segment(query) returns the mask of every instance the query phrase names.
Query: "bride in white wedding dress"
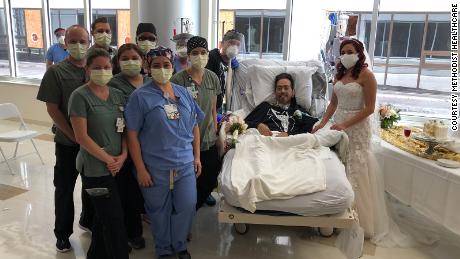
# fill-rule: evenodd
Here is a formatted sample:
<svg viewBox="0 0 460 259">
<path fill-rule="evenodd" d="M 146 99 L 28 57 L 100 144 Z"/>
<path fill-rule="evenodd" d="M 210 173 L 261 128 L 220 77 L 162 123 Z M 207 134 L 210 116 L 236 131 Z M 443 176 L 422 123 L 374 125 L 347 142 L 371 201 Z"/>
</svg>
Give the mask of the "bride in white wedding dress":
<svg viewBox="0 0 460 259">
<path fill-rule="evenodd" d="M 384 197 L 383 178 L 379 172 L 379 168 L 371 149 L 372 128 L 371 122 L 375 108 L 377 85 L 374 75 L 367 67 L 363 44 L 354 38 L 342 42 L 340 49 L 340 61 L 337 66 L 337 73 L 334 83 L 334 88 L 332 98 L 321 121 L 313 130 L 314 132 L 323 127 L 333 116 L 334 122 L 332 129 L 346 132 L 349 138 L 349 149 L 346 164 L 347 175 L 355 193 L 355 208 L 358 212 L 359 224 L 363 229 L 366 238 L 370 238 L 373 243 L 383 246 L 406 246 L 409 238 L 400 233 L 398 228 L 388 216 Z"/>
</svg>

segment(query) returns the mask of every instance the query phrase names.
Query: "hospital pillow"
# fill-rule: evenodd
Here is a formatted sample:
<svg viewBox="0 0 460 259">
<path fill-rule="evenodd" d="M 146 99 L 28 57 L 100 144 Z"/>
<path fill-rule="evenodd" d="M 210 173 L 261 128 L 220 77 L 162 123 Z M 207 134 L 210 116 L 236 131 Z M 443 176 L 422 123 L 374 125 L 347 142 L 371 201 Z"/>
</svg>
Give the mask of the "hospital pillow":
<svg viewBox="0 0 460 259">
<path fill-rule="evenodd" d="M 312 88 L 312 76 L 318 68 L 316 67 L 308 67 L 286 66 L 264 66 L 254 65 L 248 67 L 248 73 L 250 76 L 250 82 L 255 106 L 256 106 L 263 102 L 274 98 L 274 81 L 276 76 L 281 73 L 288 73 L 292 75 L 294 79 L 297 103 L 302 107 L 308 110 L 311 106 Z"/>
</svg>

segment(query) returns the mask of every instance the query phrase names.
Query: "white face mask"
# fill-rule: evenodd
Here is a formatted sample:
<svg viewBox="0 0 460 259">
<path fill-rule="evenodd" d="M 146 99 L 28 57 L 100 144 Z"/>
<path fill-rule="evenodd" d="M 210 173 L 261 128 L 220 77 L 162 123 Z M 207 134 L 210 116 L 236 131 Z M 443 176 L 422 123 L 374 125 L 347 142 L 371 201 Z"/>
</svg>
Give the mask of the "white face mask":
<svg viewBox="0 0 460 259">
<path fill-rule="evenodd" d="M 112 78 L 112 70 L 98 69 L 96 70 L 91 70 L 90 75 L 90 79 L 93 83 L 97 85 L 102 86 L 106 85 Z"/>
<path fill-rule="evenodd" d="M 96 33 L 94 36 L 95 41 L 99 46 L 108 47 L 110 45 L 112 36 L 111 34 L 108 34 L 104 32 L 105 33 Z"/>
<path fill-rule="evenodd" d="M 180 47 L 176 49 L 176 52 L 179 57 L 184 58 L 188 56 L 187 52 L 187 48 L 185 47 Z"/>
<path fill-rule="evenodd" d="M 171 78 L 173 73 L 173 69 L 168 69 L 160 68 L 154 69 L 156 68 L 152 68 L 151 71 L 151 75 L 155 82 L 162 84 L 166 84 L 170 79 Z"/>
<path fill-rule="evenodd" d="M 355 66 L 355 65 L 359 59 L 357 52 L 356 54 L 345 54 L 341 56 L 340 55 L 340 60 L 343 66 L 347 69 L 351 68 L 351 67 Z"/>
<path fill-rule="evenodd" d="M 120 61 L 120 66 L 122 73 L 128 76 L 135 76 L 140 74 L 141 68 L 141 60 L 126 60 L 124 61 Z"/>
<path fill-rule="evenodd" d="M 59 36 L 57 39 L 59 44 L 60 44 L 64 45 L 65 43 L 65 36 L 61 35 L 63 36 Z"/>
<path fill-rule="evenodd" d="M 234 58 L 238 55 L 239 51 L 239 50 L 238 46 L 234 45 L 232 45 L 228 47 L 226 51 L 226 54 L 229 59 L 233 59 Z"/>
<path fill-rule="evenodd" d="M 191 55 L 190 58 L 191 63 L 193 67 L 201 69 L 205 68 L 208 62 L 209 57 L 207 53 L 206 55 Z"/>
<path fill-rule="evenodd" d="M 143 40 L 145 41 L 138 41 L 138 46 L 144 54 L 147 54 L 150 50 L 155 48 L 156 46 L 156 42 L 154 42 L 147 40 Z"/>
<path fill-rule="evenodd" d="M 82 44 L 78 43 L 74 43 L 76 44 L 69 44 L 67 45 L 67 49 L 69 52 L 70 56 L 77 60 L 81 60 L 85 58 L 88 49 L 87 45 Z"/>
</svg>

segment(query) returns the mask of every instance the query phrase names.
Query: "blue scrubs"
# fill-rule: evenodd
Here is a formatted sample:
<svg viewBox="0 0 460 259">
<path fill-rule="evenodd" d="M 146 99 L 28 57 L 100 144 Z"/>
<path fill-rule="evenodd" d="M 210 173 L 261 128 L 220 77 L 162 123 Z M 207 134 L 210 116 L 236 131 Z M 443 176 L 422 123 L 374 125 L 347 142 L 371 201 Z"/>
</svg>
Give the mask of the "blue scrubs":
<svg viewBox="0 0 460 259">
<path fill-rule="evenodd" d="M 196 194 L 196 182 L 194 170 L 193 141 L 193 128 L 204 118 L 204 114 L 192 97 L 184 87 L 172 84 L 173 89 L 176 96 L 176 101 L 167 98 L 154 82 L 150 83 L 134 91 L 129 98 L 125 111 L 126 127 L 137 132 L 141 148 L 143 160 L 154 182 L 153 186 L 149 188 L 141 188 L 145 201 L 145 209 L 152 223 L 151 227 L 155 242 L 155 249 L 158 256 L 172 254 L 186 250 L 186 238 L 191 229 L 191 225 L 195 214 Z M 168 119 L 165 108 L 168 105 L 176 105 L 179 115 L 179 119 Z"/>
<path fill-rule="evenodd" d="M 187 66 L 184 66 L 181 64 L 179 56 L 175 55 L 173 60 L 174 64 L 174 69 L 176 74 L 177 73 L 187 68 Z M 189 62 L 187 62 L 188 66 L 190 65 Z"/>
<path fill-rule="evenodd" d="M 60 44 L 59 43 L 55 43 L 49 48 L 46 54 L 46 59 L 52 61 L 54 65 L 55 64 L 56 64 L 67 58 L 68 55 L 69 57 L 69 54 L 66 49 L 62 48 Z"/>
</svg>

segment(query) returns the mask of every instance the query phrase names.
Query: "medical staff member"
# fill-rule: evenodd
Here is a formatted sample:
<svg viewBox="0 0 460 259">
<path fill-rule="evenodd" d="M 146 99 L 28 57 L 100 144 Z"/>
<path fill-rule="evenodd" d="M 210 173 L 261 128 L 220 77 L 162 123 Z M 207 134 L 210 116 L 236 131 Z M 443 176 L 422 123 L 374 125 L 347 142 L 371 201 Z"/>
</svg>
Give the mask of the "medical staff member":
<svg viewBox="0 0 460 259">
<path fill-rule="evenodd" d="M 136 30 L 136 42 L 143 54 L 143 64 L 141 73 L 144 74 L 149 74 L 150 67 L 146 60 L 146 55 L 150 50 L 155 48 L 157 44 L 158 39 L 157 35 L 156 28 L 153 23 L 139 23 Z"/>
<path fill-rule="evenodd" d="M 65 44 L 65 34 L 66 30 L 62 28 L 57 28 L 54 32 L 54 34 L 58 42 L 52 45 L 48 50 L 46 54 L 46 68 L 48 69 L 51 65 L 56 64 L 67 58 L 69 54 L 66 49 Z"/>
<path fill-rule="evenodd" d="M 126 160 L 128 154 L 126 140 L 124 136 L 124 119 L 123 114 L 125 103 L 125 96 L 118 90 L 107 86 L 108 81 L 112 78 L 112 68 L 110 54 L 102 49 L 96 49 L 87 55 L 86 71 L 89 76 L 90 81 L 77 89 L 72 93 L 69 103 L 69 113 L 76 140 L 80 145 L 80 150 L 77 159 L 77 169 L 81 174 L 85 190 L 94 190 L 94 188 L 105 188 L 105 192 L 97 194 L 89 192 L 95 211 L 95 218 L 93 222 L 91 244 L 87 254 L 88 259 L 112 258 L 129 259 L 128 244 L 124 223 L 122 207 L 115 178 Z"/>
<path fill-rule="evenodd" d="M 236 57 L 239 54 L 240 46 L 244 41 L 244 35 L 235 30 L 229 30 L 224 34 L 222 41 L 222 48 L 220 49 L 217 48 L 210 51 L 208 65 L 207 63 L 206 68 L 214 72 L 218 77 L 220 81 L 221 85 L 221 93 L 218 97 L 217 102 L 217 111 L 220 112 L 222 111 L 222 106 L 225 93 L 227 77 L 228 66 L 230 65 L 233 70 L 235 70 L 239 67 L 239 63 Z"/>
<path fill-rule="evenodd" d="M 94 44 L 88 50 L 88 55 L 93 50 L 98 48 L 106 50 L 110 55 L 112 59 L 117 53 L 116 49 L 111 47 L 110 44 L 112 40 L 112 32 L 110 24 L 107 18 L 105 17 L 100 17 L 96 19 L 95 19 L 93 23 L 91 25 L 91 34 L 94 40 Z"/>
<path fill-rule="evenodd" d="M 86 61 L 86 54 L 89 43 L 89 35 L 86 29 L 79 25 L 73 25 L 67 29 L 65 37 L 65 43 L 70 55 L 67 59 L 49 68 L 44 75 L 37 95 L 37 99 L 46 103 L 46 107 L 47 111 L 57 128 L 54 139 L 55 143 L 55 162 L 53 183 L 55 187 L 54 197 L 55 215 L 55 220 L 54 233 L 56 237 L 56 249 L 60 252 L 67 252 L 71 250 L 71 246 L 69 238 L 73 232 L 74 216 L 74 192 L 76 180 L 78 176 L 78 172 L 75 165 L 76 158 L 79 151 L 79 146 L 76 142 L 68 113 L 68 104 L 71 93 L 86 82 L 86 73 L 85 69 Z M 89 228 L 93 218 L 89 216 L 92 206 L 88 196 L 82 190 L 82 214 L 79 222 L 80 227 Z M 86 221 L 90 217 L 91 221 Z"/>
<path fill-rule="evenodd" d="M 176 51 L 174 57 L 174 72 L 176 73 L 188 68 L 190 64 L 189 63 L 187 48 L 187 43 L 189 39 L 193 37 L 193 35 L 188 33 L 182 33 L 175 35 L 172 40 L 175 42 L 176 46 Z"/>
<path fill-rule="evenodd" d="M 173 55 L 170 49 L 160 47 L 150 51 L 146 56 L 151 68 L 152 82 L 134 91 L 129 98 L 125 113 L 127 122 L 129 151 L 135 165 L 137 176 L 145 201 L 145 209 L 151 221 L 152 231 L 155 243 L 155 250 L 159 258 L 166 258 L 174 256 L 182 259 L 191 258 L 186 246 L 187 239 L 195 213 L 196 199 L 196 178 L 201 173 L 200 150 L 200 136 L 198 122 L 202 120 L 204 115 L 198 105 L 184 87 L 174 84 L 169 81 L 173 72 L 172 59 Z"/>
<path fill-rule="evenodd" d="M 128 240 L 130 246 L 135 249 L 141 249 L 145 247 L 145 241 L 142 236 L 143 232 L 141 214 L 144 205 L 144 201 L 137 181 L 134 176 L 134 166 L 129 156 L 128 158 L 120 171 L 115 178 L 117 182 L 124 213 L 124 220 L 127 232 Z M 136 44 L 128 43 L 123 45 L 119 48 L 117 58 L 121 68 L 121 73 L 117 74 L 109 81 L 108 85 L 121 91 L 125 97 L 126 101 L 133 91 L 142 86 L 151 79 L 140 73 L 142 64 L 142 58 L 143 54 Z"/>
<path fill-rule="evenodd" d="M 204 120 L 199 123 L 200 131 L 201 154 L 200 155 L 202 167 L 202 174 L 197 179 L 197 210 L 206 202 L 212 191 L 217 185 L 217 179 L 220 168 L 220 164 L 216 145 L 217 119 L 216 103 L 217 97 L 221 92 L 220 82 L 215 73 L 205 68 L 208 61 L 208 44 L 206 39 L 198 36 L 193 36 L 187 43 L 187 51 L 191 66 L 188 68 L 179 72 L 172 77 L 171 82 L 185 87 L 197 102 L 202 110 L 205 114 Z"/>
</svg>

